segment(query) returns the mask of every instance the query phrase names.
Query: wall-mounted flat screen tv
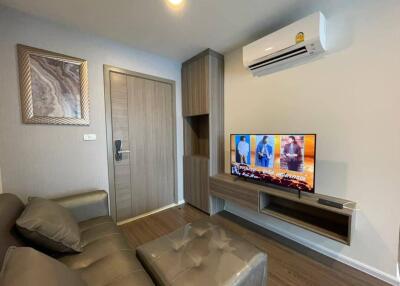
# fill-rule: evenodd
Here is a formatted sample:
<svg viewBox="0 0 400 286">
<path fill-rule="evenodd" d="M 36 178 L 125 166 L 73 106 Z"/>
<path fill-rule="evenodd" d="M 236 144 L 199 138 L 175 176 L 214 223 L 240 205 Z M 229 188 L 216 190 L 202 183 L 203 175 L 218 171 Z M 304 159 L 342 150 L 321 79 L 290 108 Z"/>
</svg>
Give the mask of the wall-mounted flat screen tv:
<svg viewBox="0 0 400 286">
<path fill-rule="evenodd" d="M 230 143 L 231 174 L 267 184 L 305 192 L 314 193 L 315 173 L 316 134 L 231 134 Z"/>
</svg>

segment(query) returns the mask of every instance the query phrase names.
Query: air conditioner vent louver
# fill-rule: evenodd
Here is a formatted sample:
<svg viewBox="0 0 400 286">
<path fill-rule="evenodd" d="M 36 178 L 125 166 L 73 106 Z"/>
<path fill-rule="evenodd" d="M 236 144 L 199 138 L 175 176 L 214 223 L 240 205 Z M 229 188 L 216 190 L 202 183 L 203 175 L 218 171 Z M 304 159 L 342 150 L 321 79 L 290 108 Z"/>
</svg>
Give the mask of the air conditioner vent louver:
<svg viewBox="0 0 400 286">
<path fill-rule="evenodd" d="M 303 46 L 303 47 L 298 48 L 293 50 L 279 55 L 262 61 L 258 63 L 249 66 L 250 71 L 251 70 L 254 70 L 275 63 L 291 58 L 295 57 L 302 54 L 307 53 L 307 48 Z"/>
</svg>

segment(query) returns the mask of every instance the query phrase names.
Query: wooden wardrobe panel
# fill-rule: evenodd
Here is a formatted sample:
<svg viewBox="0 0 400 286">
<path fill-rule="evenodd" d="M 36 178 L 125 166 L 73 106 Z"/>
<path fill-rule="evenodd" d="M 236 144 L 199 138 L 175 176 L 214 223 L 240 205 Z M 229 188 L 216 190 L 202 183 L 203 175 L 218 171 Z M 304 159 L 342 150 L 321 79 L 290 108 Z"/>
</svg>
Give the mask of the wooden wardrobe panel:
<svg viewBox="0 0 400 286">
<path fill-rule="evenodd" d="M 219 173 L 224 173 L 224 63 L 221 58 L 210 55 L 209 54 L 208 59 L 209 65 L 210 101 L 210 120 L 209 124 L 210 128 L 209 132 L 210 148 L 210 175 L 215 175 Z"/>
<path fill-rule="evenodd" d="M 207 158 L 196 156 L 184 156 L 184 190 L 185 188 L 184 198 L 186 202 L 208 213 L 209 211 L 209 194 L 208 190 L 209 180 L 209 166 L 208 168 L 209 161 Z"/>
<path fill-rule="evenodd" d="M 183 116 L 192 116 L 204 114 L 209 114 L 208 76 L 208 62 L 205 57 L 201 57 L 196 59 L 189 64 L 183 64 L 182 69 L 182 100 Z"/>
</svg>

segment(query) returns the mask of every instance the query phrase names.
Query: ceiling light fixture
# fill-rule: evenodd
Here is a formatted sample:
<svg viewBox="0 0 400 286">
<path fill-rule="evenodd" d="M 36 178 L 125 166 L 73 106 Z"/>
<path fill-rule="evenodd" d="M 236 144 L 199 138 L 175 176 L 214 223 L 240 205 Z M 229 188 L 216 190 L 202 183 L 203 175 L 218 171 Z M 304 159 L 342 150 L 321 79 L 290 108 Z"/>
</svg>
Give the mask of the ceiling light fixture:
<svg viewBox="0 0 400 286">
<path fill-rule="evenodd" d="M 178 6 L 182 4 L 183 0 L 168 0 L 169 3 L 175 6 Z"/>
</svg>

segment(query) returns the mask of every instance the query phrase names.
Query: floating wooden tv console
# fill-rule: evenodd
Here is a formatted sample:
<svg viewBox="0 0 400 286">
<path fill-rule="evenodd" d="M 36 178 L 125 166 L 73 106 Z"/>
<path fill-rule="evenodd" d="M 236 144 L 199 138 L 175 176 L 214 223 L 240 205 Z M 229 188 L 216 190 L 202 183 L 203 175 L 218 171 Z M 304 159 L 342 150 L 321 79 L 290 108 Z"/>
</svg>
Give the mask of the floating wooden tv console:
<svg viewBox="0 0 400 286">
<path fill-rule="evenodd" d="M 210 191 L 213 196 L 229 201 L 231 201 L 265 215 L 269 215 L 319 234 L 350 246 L 352 225 L 356 203 L 351 201 L 336 198 L 318 194 L 302 193 L 301 198 L 299 198 L 297 193 L 288 192 L 261 185 L 255 184 L 227 174 L 220 174 L 210 178 Z M 346 208 L 340 209 L 328 206 L 322 205 L 318 203 L 318 198 L 322 198 L 345 204 Z"/>
</svg>

